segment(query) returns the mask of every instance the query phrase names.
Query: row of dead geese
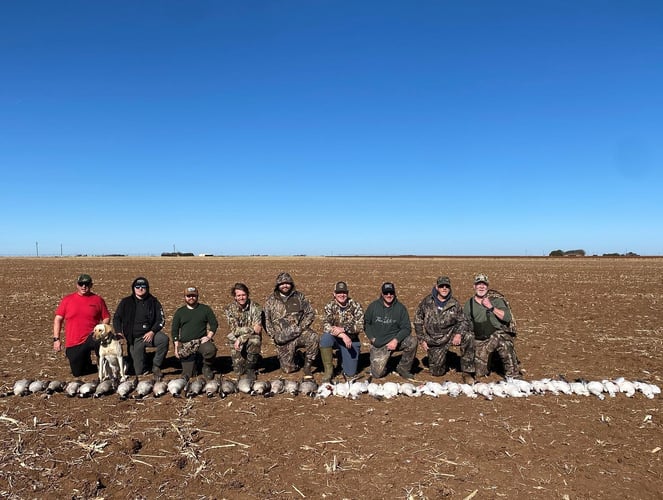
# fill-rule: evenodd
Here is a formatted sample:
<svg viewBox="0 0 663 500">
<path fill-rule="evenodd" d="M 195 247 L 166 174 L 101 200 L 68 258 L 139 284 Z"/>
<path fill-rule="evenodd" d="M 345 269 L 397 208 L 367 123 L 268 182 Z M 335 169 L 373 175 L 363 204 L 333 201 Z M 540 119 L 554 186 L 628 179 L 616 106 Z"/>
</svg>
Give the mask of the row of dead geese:
<svg viewBox="0 0 663 500">
<path fill-rule="evenodd" d="M 169 381 L 139 380 L 132 378 L 118 384 L 111 379 L 100 382 L 88 382 L 76 381 L 68 382 L 21 379 L 15 382 L 13 390 L 1 396 L 40 394 L 47 396 L 57 393 L 63 393 L 71 397 L 102 397 L 117 393 L 120 399 L 154 397 L 159 397 L 169 394 L 175 397 L 194 397 L 200 395 L 225 397 L 236 392 L 253 395 L 272 396 L 279 394 L 295 395 L 300 394 L 321 398 L 332 396 L 355 399 L 365 394 L 380 399 L 390 399 L 399 396 L 419 397 L 423 396 L 438 397 L 442 396 L 475 398 L 480 397 L 490 400 L 494 398 L 523 397 L 546 394 L 563 395 L 594 396 L 602 400 L 607 396 L 614 397 L 619 393 L 631 398 L 639 392 L 651 400 L 662 392 L 657 385 L 641 381 L 629 381 L 622 377 L 612 380 L 590 381 L 578 380 L 570 382 L 563 379 L 543 379 L 531 381 L 510 378 L 497 382 L 456 383 L 449 381 L 408 382 L 402 383 L 391 382 L 377 383 L 367 379 L 353 379 L 342 382 L 317 384 L 312 378 L 299 381 L 277 379 L 270 381 L 241 377 L 237 382 L 227 378 L 209 380 L 176 378 Z"/>
<path fill-rule="evenodd" d="M 218 395 L 223 398 L 230 394 L 239 393 L 268 396 L 284 393 L 293 395 L 304 394 L 315 397 L 318 386 L 314 380 L 307 379 L 300 382 L 296 381 L 278 379 L 271 381 L 243 377 L 236 381 L 226 378 L 207 380 L 199 378 L 188 380 L 184 378 L 176 378 L 169 381 L 149 379 L 139 381 L 135 378 L 130 378 L 120 383 L 110 379 L 100 382 L 96 381 L 84 382 L 77 380 L 69 382 L 21 379 L 15 382 L 13 390 L 2 394 L 2 398 L 11 395 L 24 396 L 34 394 L 41 394 L 48 396 L 57 393 L 63 393 L 70 397 L 88 397 L 97 398 L 117 393 L 120 399 L 137 398 L 144 398 L 150 396 L 159 397 L 169 394 L 175 397 L 194 397 L 203 394 L 210 398 Z"/>
</svg>

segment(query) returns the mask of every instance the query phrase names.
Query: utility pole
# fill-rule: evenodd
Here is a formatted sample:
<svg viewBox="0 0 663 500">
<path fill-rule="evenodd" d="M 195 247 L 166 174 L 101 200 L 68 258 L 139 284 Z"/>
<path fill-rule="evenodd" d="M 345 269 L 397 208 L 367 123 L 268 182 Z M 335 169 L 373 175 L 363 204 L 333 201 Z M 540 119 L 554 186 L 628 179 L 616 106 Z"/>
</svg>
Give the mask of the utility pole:
<svg viewBox="0 0 663 500">
<path fill-rule="evenodd" d="M 60 255 L 62 258 L 63 254 L 63 246 L 61 242 L 60 247 Z"/>
<path fill-rule="evenodd" d="M 36 248 L 36 256 L 39 257 L 39 253 L 38 242 L 35 242 Z"/>
</svg>

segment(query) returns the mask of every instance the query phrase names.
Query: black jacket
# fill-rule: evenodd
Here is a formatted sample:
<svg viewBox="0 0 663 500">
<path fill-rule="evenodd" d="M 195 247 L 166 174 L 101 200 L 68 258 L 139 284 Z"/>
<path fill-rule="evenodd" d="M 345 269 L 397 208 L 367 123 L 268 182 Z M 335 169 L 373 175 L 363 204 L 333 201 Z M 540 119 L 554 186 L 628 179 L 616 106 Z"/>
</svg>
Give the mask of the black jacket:
<svg viewBox="0 0 663 500">
<path fill-rule="evenodd" d="M 128 342 L 133 342 L 133 332 L 136 309 L 136 304 L 139 299 L 136 298 L 133 291 L 135 283 L 139 280 L 143 280 L 147 285 L 147 294 L 143 300 L 146 306 L 149 325 L 148 331 L 154 332 L 155 334 L 163 329 L 165 325 L 165 317 L 162 306 L 156 297 L 149 293 L 149 284 L 145 278 L 141 277 L 135 279 L 131 286 L 132 290 L 131 295 L 124 298 L 120 301 L 113 317 L 113 328 L 115 332 L 121 332 L 126 337 Z"/>
</svg>

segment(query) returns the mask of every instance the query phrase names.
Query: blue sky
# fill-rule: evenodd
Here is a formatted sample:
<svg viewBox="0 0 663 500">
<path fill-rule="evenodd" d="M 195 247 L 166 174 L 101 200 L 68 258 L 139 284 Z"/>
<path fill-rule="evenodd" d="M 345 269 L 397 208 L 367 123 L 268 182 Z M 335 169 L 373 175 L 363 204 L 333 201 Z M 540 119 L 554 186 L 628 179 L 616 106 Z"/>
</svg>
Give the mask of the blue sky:
<svg viewBox="0 0 663 500">
<path fill-rule="evenodd" d="M 152 255 L 174 250 L 223 255 L 335 255 L 339 254 L 546 255 L 552 250 L 584 248 L 590 254 L 631 251 L 644 255 L 663 255 L 660 194 L 663 166 L 663 2 L 657 1 L 210 1 L 25 1 L 0 4 L 0 163 L 3 181 L 0 255 L 46 255 L 114 253 Z"/>
</svg>

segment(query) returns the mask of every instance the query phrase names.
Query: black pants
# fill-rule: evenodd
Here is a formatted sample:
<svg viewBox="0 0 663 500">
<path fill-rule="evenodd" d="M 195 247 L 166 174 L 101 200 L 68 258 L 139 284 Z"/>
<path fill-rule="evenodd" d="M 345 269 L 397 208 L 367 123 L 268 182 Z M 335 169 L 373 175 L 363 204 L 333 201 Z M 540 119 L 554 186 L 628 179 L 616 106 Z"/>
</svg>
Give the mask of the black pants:
<svg viewBox="0 0 663 500">
<path fill-rule="evenodd" d="M 98 358 L 99 352 L 99 345 L 90 334 L 84 343 L 73 347 L 66 347 L 65 354 L 69 361 L 71 369 L 72 375 L 77 377 L 94 373 L 97 371 L 96 367 L 92 364 L 91 357 L 91 353 L 94 351 Z"/>
</svg>

